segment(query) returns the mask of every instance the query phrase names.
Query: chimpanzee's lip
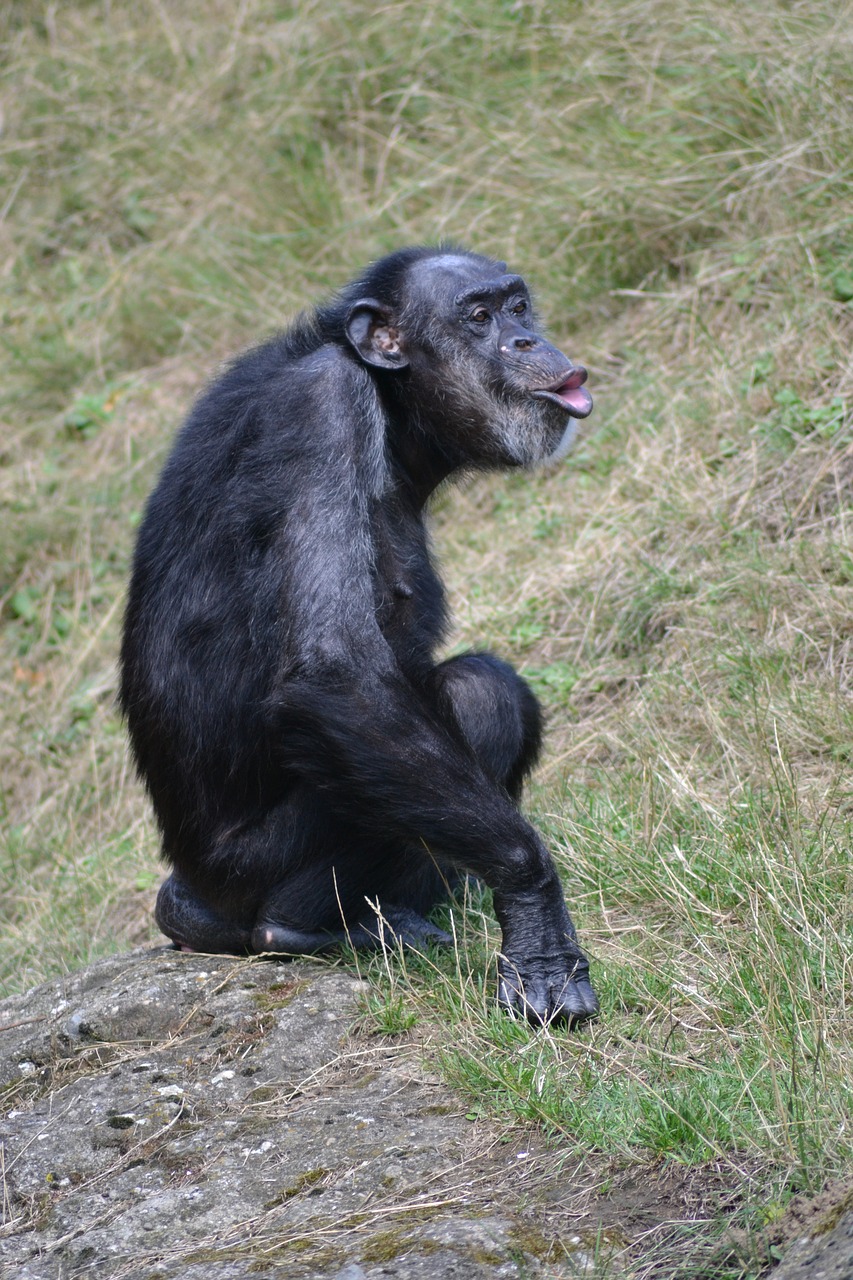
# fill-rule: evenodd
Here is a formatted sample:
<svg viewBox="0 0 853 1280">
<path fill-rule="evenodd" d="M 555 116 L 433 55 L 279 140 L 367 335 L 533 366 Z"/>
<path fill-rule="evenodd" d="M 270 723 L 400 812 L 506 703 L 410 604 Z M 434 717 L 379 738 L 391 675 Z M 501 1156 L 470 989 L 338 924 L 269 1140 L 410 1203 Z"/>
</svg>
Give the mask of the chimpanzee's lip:
<svg viewBox="0 0 853 1280">
<path fill-rule="evenodd" d="M 591 395 L 583 386 L 588 376 L 587 370 L 581 366 L 574 366 L 567 376 L 563 376 L 555 385 L 532 392 L 536 397 L 549 399 L 558 404 L 572 416 L 578 418 L 586 418 L 593 409 L 593 401 Z"/>
</svg>

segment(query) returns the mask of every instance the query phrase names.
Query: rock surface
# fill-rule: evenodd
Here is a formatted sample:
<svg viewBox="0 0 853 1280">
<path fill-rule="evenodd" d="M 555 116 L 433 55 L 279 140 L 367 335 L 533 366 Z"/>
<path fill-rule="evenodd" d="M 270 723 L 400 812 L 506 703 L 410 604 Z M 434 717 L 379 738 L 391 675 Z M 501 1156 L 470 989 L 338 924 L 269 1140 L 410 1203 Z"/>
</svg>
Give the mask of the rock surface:
<svg viewBox="0 0 853 1280">
<path fill-rule="evenodd" d="M 845 1185 L 832 1187 L 806 1206 L 799 1232 L 788 1231 L 789 1242 L 784 1260 L 772 1273 L 771 1280 L 853 1280 L 853 1181 Z M 795 1222 L 789 1225 L 797 1228 Z"/>
<path fill-rule="evenodd" d="M 672 1275 L 671 1270 L 636 1268 L 636 1244 L 669 1234 L 688 1244 L 692 1223 L 710 1218 L 724 1188 L 720 1175 L 671 1165 L 604 1171 L 544 1148 L 536 1135 L 472 1120 L 466 1105 L 423 1067 L 416 1043 L 368 1035 L 360 1025 L 362 984 L 345 970 L 307 962 L 287 964 L 182 954 L 163 948 L 114 958 L 0 1004 L 0 1169 L 3 1198 L 0 1273 L 21 1280 L 291 1280 L 477 1280 Z M 853 1280 L 853 1188 L 852 1184 L 829 1190 L 791 1215 L 784 1237 L 789 1252 L 771 1280 Z M 680 1277 L 709 1274 L 681 1251 Z"/>
<path fill-rule="evenodd" d="M 466 1119 L 458 1098 L 420 1068 L 413 1052 L 351 1032 L 358 1015 L 359 981 L 341 971 L 307 963 L 277 964 L 182 954 L 163 949 L 118 957 L 0 1004 L 0 1084 L 3 1088 L 5 1199 L 0 1261 L 19 1280 L 100 1278 L 209 1280 L 320 1277 L 348 1280 L 505 1277 L 575 1274 L 585 1261 L 583 1249 L 544 1265 L 551 1246 L 523 1205 L 542 1178 L 535 1152 L 497 1141 L 489 1128 Z"/>
</svg>

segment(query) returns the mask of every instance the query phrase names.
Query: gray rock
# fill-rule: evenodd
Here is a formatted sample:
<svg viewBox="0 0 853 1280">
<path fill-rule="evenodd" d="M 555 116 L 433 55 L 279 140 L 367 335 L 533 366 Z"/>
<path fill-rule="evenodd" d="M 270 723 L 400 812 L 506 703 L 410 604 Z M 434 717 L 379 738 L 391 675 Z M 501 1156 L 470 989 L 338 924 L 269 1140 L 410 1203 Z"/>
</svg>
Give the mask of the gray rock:
<svg viewBox="0 0 853 1280">
<path fill-rule="evenodd" d="M 804 1237 L 794 1243 L 779 1266 L 772 1273 L 771 1280 L 853 1280 L 853 1210 L 848 1209 L 839 1216 L 833 1213 L 828 1221 L 816 1223 L 812 1234 Z"/>
<path fill-rule="evenodd" d="M 340 969 L 308 963 L 283 964 L 159 951 L 123 955 L 0 1004 L 0 1069 L 6 1222 L 0 1233 L 0 1270 L 24 1280 L 246 1280 L 349 1280 L 526 1277 L 563 1274 L 548 1258 L 551 1242 L 519 1204 L 544 1176 L 532 1149 L 520 1160 L 513 1144 L 499 1144 L 485 1126 L 470 1123 L 454 1095 L 425 1073 L 411 1049 L 353 1033 L 362 984 Z"/>
</svg>

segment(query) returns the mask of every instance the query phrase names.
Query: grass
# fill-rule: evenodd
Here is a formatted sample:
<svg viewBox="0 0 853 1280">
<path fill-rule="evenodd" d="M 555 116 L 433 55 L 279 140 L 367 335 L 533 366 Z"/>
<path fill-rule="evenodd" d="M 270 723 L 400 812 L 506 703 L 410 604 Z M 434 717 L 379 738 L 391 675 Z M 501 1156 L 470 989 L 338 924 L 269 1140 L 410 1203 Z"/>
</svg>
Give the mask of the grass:
<svg viewBox="0 0 853 1280">
<path fill-rule="evenodd" d="M 364 1018 L 383 1034 L 417 1034 L 479 1109 L 543 1126 L 565 1150 L 618 1166 L 666 1161 L 726 1169 L 747 1226 L 795 1191 L 815 1191 L 850 1162 L 853 507 L 850 7 L 831 3 L 744 5 L 653 0 L 588 6 L 463 0 L 386 7 L 215 0 L 200 13 L 168 1 L 149 5 L 8 5 L 4 8 L 0 151 L 0 641 L 2 801 L 0 983 L 9 992 L 155 935 L 149 913 L 159 874 L 156 831 L 129 762 L 114 702 L 117 639 L 134 528 L 178 420 L 219 359 L 272 329 L 369 258 L 400 244 L 449 236 L 508 259 L 532 279 L 556 340 L 590 368 L 597 409 L 571 459 L 551 474 L 482 478 L 436 503 L 435 531 L 458 622 L 453 644 L 488 644 L 523 667 L 548 708 L 548 750 L 526 800 L 556 855 L 595 971 L 604 1018 L 584 1035 L 534 1034 L 491 1009 L 496 931 L 483 901 L 455 920 L 458 954 L 367 965 L 375 987 Z M 764 1255 L 714 1250 L 698 1229 L 704 1275 L 757 1275 Z M 675 1276 L 675 1249 L 653 1272 Z"/>
</svg>

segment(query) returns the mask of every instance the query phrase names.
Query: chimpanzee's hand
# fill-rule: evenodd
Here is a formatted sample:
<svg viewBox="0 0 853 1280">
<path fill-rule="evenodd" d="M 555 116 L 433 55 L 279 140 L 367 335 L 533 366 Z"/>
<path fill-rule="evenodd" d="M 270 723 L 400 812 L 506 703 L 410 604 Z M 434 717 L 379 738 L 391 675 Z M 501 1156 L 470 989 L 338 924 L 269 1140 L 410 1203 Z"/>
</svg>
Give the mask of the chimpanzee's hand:
<svg viewBox="0 0 853 1280">
<path fill-rule="evenodd" d="M 505 955 L 500 956 L 498 998 L 501 1005 L 524 1016 L 533 1024 L 567 1023 L 573 1026 L 597 1015 L 599 1004 L 590 982 L 588 961 L 579 951 L 576 955 L 568 954 L 529 955 L 517 960 Z"/>
<path fill-rule="evenodd" d="M 503 931 L 503 945 L 499 963 L 498 1001 L 503 1007 L 522 1015 L 533 1024 L 566 1023 L 576 1025 L 597 1015 L 599 1004 L 589 979 L 589 962 L 577 944 L 575 931 L 559 890 L 550 885 L 546 892 L 505 898 L 495 894 L 495 906 Z"/>
</svg>

